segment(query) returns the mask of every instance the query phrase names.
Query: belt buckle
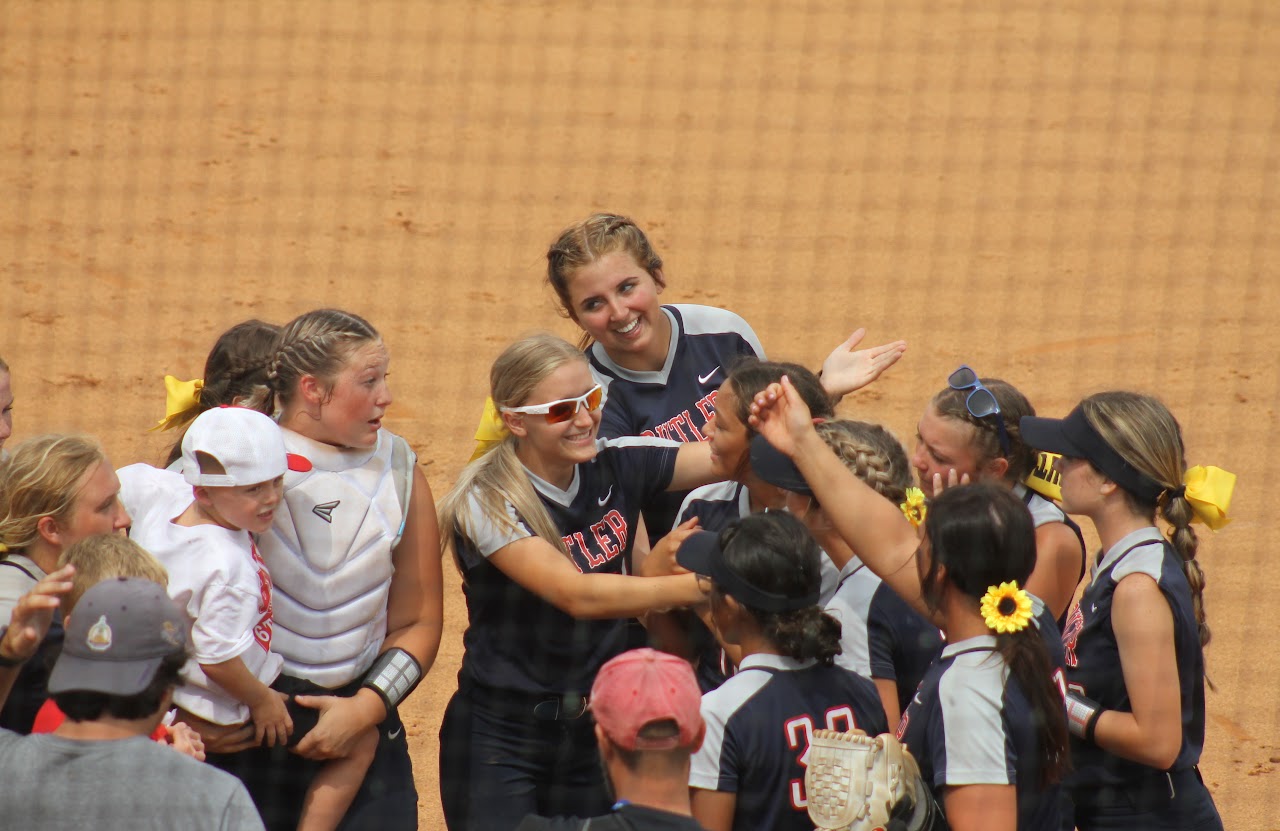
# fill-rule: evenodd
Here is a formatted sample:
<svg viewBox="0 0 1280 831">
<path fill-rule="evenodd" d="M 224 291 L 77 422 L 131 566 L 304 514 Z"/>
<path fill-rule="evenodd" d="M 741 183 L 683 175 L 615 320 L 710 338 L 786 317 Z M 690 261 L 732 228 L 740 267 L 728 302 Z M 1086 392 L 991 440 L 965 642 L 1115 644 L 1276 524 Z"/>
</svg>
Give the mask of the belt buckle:
<svg viewBox="0 0 1280 831">
<path fill-rule="evenodd" d="M 545 721 L 570 720 L 579 718 L 587 712 L 588 697 L 572 694 L 545 699 L 533 707 L 533 714 L 537 719 Z"/>
</svg>

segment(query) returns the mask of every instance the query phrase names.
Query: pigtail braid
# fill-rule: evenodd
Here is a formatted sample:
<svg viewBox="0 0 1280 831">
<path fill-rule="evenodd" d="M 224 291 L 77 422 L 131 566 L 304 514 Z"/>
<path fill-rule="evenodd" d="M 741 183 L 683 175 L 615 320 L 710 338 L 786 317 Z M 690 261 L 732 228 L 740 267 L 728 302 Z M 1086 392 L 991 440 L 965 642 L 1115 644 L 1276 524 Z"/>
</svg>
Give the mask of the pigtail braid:
<svg viewBox="0 0 1280 831">
<path fill-rule="evenodd" d="M 1194 611 L 1201 645 L 1207 645 L 1211 638 L 1211 632 L 1206 618 L 1203 594 L 1206 583 L 1205 574 L 1196 558 L 1200 540 L 1191 525 L 1193 514 L 1190 504 L 1184 496 L 1167 492 L 1161 503 L 1161 512 L 1171 527 L 1171 543 L 1182 559 L 1183 570 L 1191 590 Z"/>
</svg>

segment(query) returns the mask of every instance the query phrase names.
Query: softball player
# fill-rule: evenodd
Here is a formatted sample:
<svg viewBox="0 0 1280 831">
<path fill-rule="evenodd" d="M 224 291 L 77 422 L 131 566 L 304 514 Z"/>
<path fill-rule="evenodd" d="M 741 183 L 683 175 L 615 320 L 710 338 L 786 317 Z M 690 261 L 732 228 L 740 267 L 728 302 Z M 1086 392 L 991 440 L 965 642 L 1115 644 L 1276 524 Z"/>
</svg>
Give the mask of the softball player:
<svg viewBox="0 0 1280 831">
<path fill-rule="evenodd" d="M 663 263 L 642 230 L 629 218 L 611 214 L 596 214 L 564 230 L 548 251 L 548 280 L 559 300 L 564 314 L 580 326 L 593 373 L 609 395 L 600 430 L 602 437 L 651 436 L 684 442 L 705 440 L 719 387 L 742 357 L 765 358 L 764 349 L 752 328 L 739 316 L 725 309 L 696 305 L 659 305 L 658 296 L 666 286 Z M 901 356 L 906 344 L 900 341 L 865 350 L 853 351 L 865 333 L 859 329 L 824 361 L 823 384 L 836 398 L 870 383 Z M 684 494 L 674 494 L 658 501 L 644 516 L 651 540 L 657 541 L 671 525 Z"/>
<path fill-rule="evenodd" d="M 417 796 L 398 704 L 410 694 L 434 661 L 442 625 L 442 580 L 434 505 L 428 485 L 405 441 L 382 428 L 382 419 L 392 400 L 387 383 L 388 351 L 376 330 L 364 319 L 343 311 L 319 310 L 302 315 L 282 328 L 268 369 L 266 386 L 256 390 L 248 405 L 277 416 L 289 456 L 283 500 L 277 506 L 272 529 L 257 541 L 274 583 L 272 648 L 284 658 L 283 672 L 272 687 L 319 711 L 317 725 L 300 738 L 295 755 L 278 746 L 209 758 L 244 780 L 269 827 L 293 827 L 310 779 L 325 759 L 349 755 L 362 730 L 378 725 L 380 736 L 375 758 L 347 818 L 361 827 L 416 828 Z M 224 746 L 206 739 L 211 751 L 226 751 Z"/>
<path fill-rule="evenodd" d="M 62 551 L 79 540 L 95 534 L 118 532 L 129 527 L 130 517 L 119 499 L 120 482 L 98 442 L 86 437 L 49 435 L 20 442 L 0 472 L 0 627 L 6 624 L 19 599 L 55 569 Z M 48 660 L 30 660 L 21 670 L 12 693 L 0 713 L 0 726 L 21 733 L 29 733 L 37 712 L 47 698 Z M 57 618 L 40 648 L 42 655 L 54 654 L 62 642 L 62 625 Z"/>
<path fill-rule="evenodd" d="M 252 319 L 233 326 L 220 335 L 207 357 L 202 379 L 184 382 L 166 374 L 166 416 L 152 430 L 179 429 L 164 465 L 181 473 L 182 440 L 190 423 L 203 412 L 215 407 L 239 404 L 248 398 L 257 386 L 265 385 L 268 365 L 273 356 L 280 326 Z"/>
<path fill-rule="evenodd" d="M 1022 439 L 1018 419 L 1036 414 L 1026 397 L 1010 384 L 995 378 L 980 378 L 969 366 L 961 366 L 948 377 L 948 387 L 935 394 L 918 421 L 916 447 L 911 460 L 924 491 L 932 495 L 949 481 L 983 481 L 1006 485 L 1025 502 L 1035 521 L 1038 557 L 1036 567 L 1025 589 L 1043 599 L 1062 629 L 1069 605 L 1084 574 L 1086 552 L 1082 533 L 1077 525 L 1056 505 L 1025 485 L 1036 464 L 1036 454 Z"/>
<path fill-rule="evenodd" d="M 798 520 L 784 513 L 752 514 L 721 532 L 698 532 L 683 543 L 678 554 L 680 565 L 711 580 L 710 613 L 720 638 L 743 654 L 738 673 L 703 698 L 702 710 L 707 736 L 692 760 L 693 816 L 707 829 L 810 829 L 804 786 L 804 763 L 813 729 L 844 730 L 859 728 L 873 735 L 887 731 L 883 710 L 871 680 L 834 664 L 839 648 L 839 624 L 818 606 L 820 582 L 819 547 Z"/>
<path fill-rule="evenodd" d="M 1086 398 L 1064 419 L 1022 418 L 1025 439 L 1036 448 L 1061 454 L 1063 508 L 1090 517 L 1103 545 L 1090 580 L 1063 633 L 1074 772 L 1069 780 L 1075 803 L 1075 822 L 1082 831 L 1102 829 L 1222 829 L 1222 822 L 1197 767 L 1205 736 L 1204 647 L 1210 637 L 1203 606 L 1204 575 L 1196 559 L 1198 540 L 1189 523 L 1198 518 L 1214 530 L 1224 524 L 1235 476 L 1214 467 L 1186 469 L 1181 429 L 1169 410 L 1155 398 L 1130 392 L 1104 392 Z M 1171 542 L 1154 525 L 1157 513 L 1171 525 Z"/>
<path fill-rule="evenodd" d="M 751 513 L 782 507 L 777 490 L 752 473 L 748 451 L 753 430 L 747 425 L 748 405 L 754 395 L 786 374 L 792 378 L 812 411 L 823 418 L 835 415 L 832 403 L 817 377 L 799 365 L 748 359 L 743 360 L 730 372 L 716 394 L 716 408 L 705 429 L 716 471 L 727 480 L 691 490 L 682 503 L 673 530 L 694 518 L 702 530 L 718 532 Z M 660 628 L 649 618 L 649 634 L 669 651 L 693 656 L 700 687 L 705 692 L 717 688 L 733 670 L 734 663 L 703 622 L 692 614 L 673 613 L 676 628 Z M 822 598 L 824 603 L 835 591 L 839 570 L 824 553 L 822 557 Z"/>
<path fill-rule="evenodd" d="M 940 624 L 948 643 L 905 710 L 897 730 L 920 764 L 923 777 L 933 785 L 953 830 L 1066 828 L 1065 792 L 1057 783 L 1068 765 L 1066 724 L 1044 636 L 1027 628 L 1034 615 L 1031 599 L 1018 585 L 1030 574 L 1036 559 L 1034 525 L 1023 503 L 1006 488 L 986 483 L 948 489 L 929 504 L 921 538 L 903 514 L 850 472 L 816 432 L 801 400 L 786 379 L 753 402 L 753 422 L 773 445 L 792 458 L 845 541 L 874 572 Z"/>
<path fill-rule="evenodd" d="M 889 724 L 898 723 L 903 702 L 909 701 L 943 644 L 938 628 L 917 612 L 862 563 L 835 530 L 833 524 L 792 462 L 757 435 L 751 442 L 752 469 L 767 482 L 784 490 L 784 507 L 799 518 L 840 569 L 837 587 L 824 609 L 841 623 L 841 652 L 835 662 L 875 681 Z M 912 472 L 904 448 L 884 427 L 863 422 L 837 420 L 818 424 L 817 431 L 848 469 L 892 504 L 906 507 Z"/>
<path fill-rule="evenodd" d="M 440 733 L 441 797 L 449 829 L 513 828 L 526 814 L 595 816 L 609 807 L 585 697 L 601 664 L 627 648 L 627 619 L 657 608 L 688 606 L 704 598 L 694 576 L 638 577 L 623 574 L 644 503 L 668 488 L 686 489 L 715 478 L 708 444 L 639 437 L 597 441 L 597 433 L 607 393 L 592 375 L 584 355 L 567 342 L 544 333 L 516 341 L 497 358 L 490 373 L 491 396 L 502 415 L 508 435 L 467 467 L 441 504 L 441 522 L 463 579 L 469 618 L 458 690 L 446 709 Z M 663 545 L 675 545 L 683 534 L 671 534 Z"/>
</svg>

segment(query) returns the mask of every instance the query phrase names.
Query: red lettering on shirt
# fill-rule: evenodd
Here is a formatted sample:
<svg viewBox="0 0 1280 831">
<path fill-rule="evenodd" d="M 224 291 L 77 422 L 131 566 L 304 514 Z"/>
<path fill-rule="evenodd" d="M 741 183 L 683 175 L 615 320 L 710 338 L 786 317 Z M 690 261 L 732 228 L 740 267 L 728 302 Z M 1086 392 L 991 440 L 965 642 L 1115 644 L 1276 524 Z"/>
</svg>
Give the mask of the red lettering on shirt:
<svg viewBox="0 0 1280 831">
<path fill-rule="evenodd" d="M 1065 663 L 1067 667 L 1074 668 L 1078 667 L 1078 660 L 1076 653 L 1077 640 L 1084 626 L 1084 619 L 1081 605 L 1077 604 L 1068 619 L 1062 635 L 1065 654 Z"/>
<path fill-rule="evenodd" d="M 604 552 L 604 557 L 600 564 L 616 557 L 620 550 L 607 532 L 609 528 L 608 524 L 602 520 L 591 525 L 590 529 L 599 547 Z"/>
<path fill-rule="evenodd" d="M 609 511 L 605 516 L 603 520 L 611 529 L 616 540 L 620 550 L 625 550 L 629 537 L 626 520 L 618 510 L 614 509 Z"/>
<path fill-rule="evenodd" d="M 253 629 L 253 634 L 256 642 L 266 651 L 270 651 L 273 627 L 272 596 L 272 582 L 264 560 L 261 556 L 255 544 L 251 541 L 250 554 L 255 563 L 259 582 L 259 605 L 260 619 Z"/>
</svg>

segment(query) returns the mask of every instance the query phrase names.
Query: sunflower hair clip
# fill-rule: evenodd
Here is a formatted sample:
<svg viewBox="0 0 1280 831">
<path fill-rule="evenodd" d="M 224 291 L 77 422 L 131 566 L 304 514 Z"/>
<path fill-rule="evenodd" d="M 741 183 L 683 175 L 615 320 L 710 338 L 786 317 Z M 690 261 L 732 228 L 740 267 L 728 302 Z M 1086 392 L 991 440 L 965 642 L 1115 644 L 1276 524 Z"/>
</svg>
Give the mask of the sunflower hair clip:
<svg viewBox="0 0 1280 831">
<path fill-rule="evenodd" d="M 1016 581 L 1009 581 L 996 586 L 990 586 L 981 600 L 981 613 L 987 626 L 998 634 L 1014 633 L 1025 629 L 1032 619 L 1032 602 L 1027 592 L 1019 587 Z"/>
<path fill-rule="evenodd" d="M 921 489 L 914 487 L 908 487 L 905 492 L 906 500 L 899 504 L 901 511 L 914 528 L 918 529 L 925 520 L 927 513 L 927 504 L 925 495 Z"/>
</svg>

